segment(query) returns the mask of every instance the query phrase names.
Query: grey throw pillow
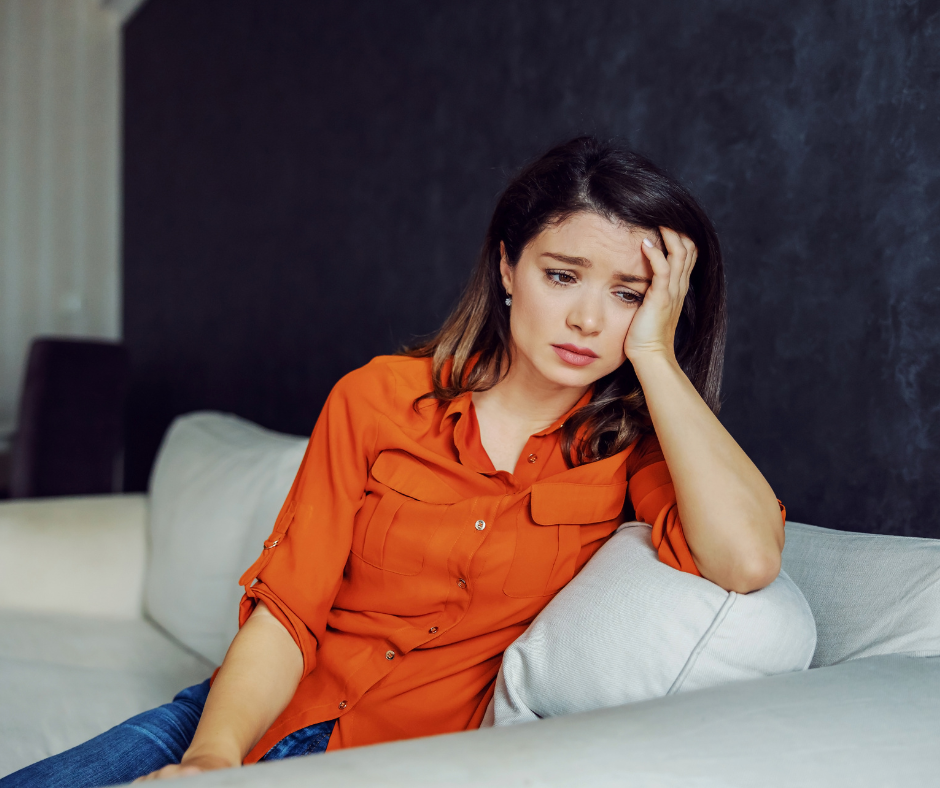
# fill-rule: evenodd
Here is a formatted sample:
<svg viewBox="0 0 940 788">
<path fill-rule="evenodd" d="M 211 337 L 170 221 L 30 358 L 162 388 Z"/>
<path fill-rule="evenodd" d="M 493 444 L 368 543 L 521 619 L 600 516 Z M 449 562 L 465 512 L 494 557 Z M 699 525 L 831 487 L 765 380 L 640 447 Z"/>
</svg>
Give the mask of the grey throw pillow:
<svg viewBox="0 0 940 788">
<path fill-rule="evenodd" d="M 203 412 L 178 417 L 165 435 L 150 482 L 150 550 L 145 590 L 145 607 L 149 616 L 189 648 L 219 665 L 238 628 L 238 605 L 243 592 L 238 583 L 241 574 L 256 560 L 289 490 L 303 456 L 308 439 L 268 431 L 248 421 L 227 414 Z"/>
<path fill-rule="evenodd" d="M 725 591 L 705 579 L 680 572 L 660 562 L 651 542 L 649 525 L 627 522 L 537 617 L 527 631 L 507 649 L 484 725 L 506 725 L 558 715 L 630 703 L 750 678 L 807 669 L 816 646 L 815 624 L 809 607 L 796 585 L 783 573 L 766 589 L 745 595 Z"/>
</svg>

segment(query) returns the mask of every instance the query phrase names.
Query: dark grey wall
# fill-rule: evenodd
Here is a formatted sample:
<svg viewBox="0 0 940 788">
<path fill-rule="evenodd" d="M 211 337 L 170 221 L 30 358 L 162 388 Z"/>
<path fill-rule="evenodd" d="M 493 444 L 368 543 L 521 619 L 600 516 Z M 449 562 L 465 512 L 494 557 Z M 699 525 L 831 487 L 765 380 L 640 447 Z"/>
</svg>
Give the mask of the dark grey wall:
<svg viewBox="0 0 940 788">
<path fill-rule="evenodd" d="M 459 3 L 279 0 L 151 0 L 125 30 L 125 332 L 134 368 L 127 473 L 130 488 L 143 487 L 159 438 L 173 415 L 197 408 L 227 409 L 275 429 L 306 434 L 338 376 L 441 322 L 471 265 L 505 174 L 550 144 L 582 131 L 624 137 L 690 186 L 713 216 L 726 251 L 731 317 L 723 420 L 767 476 L 795 519 L 840 528 L 940 537 L 940 322 L 940 3 L 914 0 L 790 0 L 636 3 L 545 0 Z"/>
</svg>

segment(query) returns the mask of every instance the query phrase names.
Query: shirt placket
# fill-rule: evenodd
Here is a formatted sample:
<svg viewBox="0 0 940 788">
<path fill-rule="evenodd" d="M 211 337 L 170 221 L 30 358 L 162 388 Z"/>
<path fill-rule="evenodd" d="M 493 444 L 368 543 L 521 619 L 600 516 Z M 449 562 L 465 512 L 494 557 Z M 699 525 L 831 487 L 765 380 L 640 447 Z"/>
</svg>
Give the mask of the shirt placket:
<svg viewBox="0 0 940 788">
<path fill-rule="evenodd" d="M 491 533 L 502 499 L 499 495 L 471 498 L 466 506 L 462 505 L 455 507 L 453 523 L 457 536 L 447 562 L 447 581 L 451 586 L 445 607 L 446 623 L 438 626 L 440 634 L 459 624 L 469 609 L 473 597 L 475 578 L 472 572 L 473 558 Z"/>
<path fill-rule="evenodd" d="M 515 470 L 514 479 L 518 489 L 523 489 L 529 487 L 539 478 L 541 470 L 547 459 L 546 455 L 553 439 L 549 436 L 543 435 L 535 435 L 530 437 L 524 446 Z"/>
<path fill-rule="evenodd" d="M 389 634 L 388 638 L 377 648 L 374 659 L 373 676 L 369 684 L 392 672 L 404 656 L 417 647 L 430 643 L 461 623 L 468 611 L 473 597 L 472 561 L 490 534 L 504 496 L 486 496 L 470 499 L 467 503 L 455 505 L 447 517 L 456 536 L 447 561 L 446 582 L 449 588 L 443 611 L 438 619 L 426 629 L 418 629 L 409 625 Z"/>
</svg>

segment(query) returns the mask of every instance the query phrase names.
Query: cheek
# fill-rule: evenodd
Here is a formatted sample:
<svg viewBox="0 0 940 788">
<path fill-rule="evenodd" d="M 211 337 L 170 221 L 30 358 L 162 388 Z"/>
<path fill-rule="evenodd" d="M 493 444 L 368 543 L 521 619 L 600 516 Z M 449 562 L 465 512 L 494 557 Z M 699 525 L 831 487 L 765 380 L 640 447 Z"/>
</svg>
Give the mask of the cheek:
<svg viewBox="0 0 940 788">
<path fill-rule="evenodd" d="M 636 315 L 637 310 L 632 308 L 619 325 L 620 327 L 620 344 L 623 345 L 630 327 Z"/>
<path fill-rule="evenodd" d="M 624 345 L 628 331 L 637 311 L 633 310 L 625 314 L 621 311 L 608 322 L 608 330 L 605 342 L 605 355 L 609 355 L 611 359 L 618 359 L 617 366 L 625 360 Z"/>
<path fill-rule="evenodd" d="M 540 309 L 538 304 L 529 299 L 521 298 L 517 299 L 514 294 L 510 318 L 510 328 L 513 339 L 516 344 L 523 347 L 537 343 L 540 337 L 549 333 L 548 327 L 551 322 L 544 309 Z"/>
<path fill-rule="evenodd" d="M 559 325 L 564 326 L 566 311 L 563 299 L 553 298 L 546 298 L 544 293 L 539 293 L 535 282 L 525 280 L 518 282 L 513 297 L 510 320 L 511 331 L 515 341 L 519 342 L 527 340 L 531 342 L 543 339 L 552 339 L 557 332 Z"/>
</svg>

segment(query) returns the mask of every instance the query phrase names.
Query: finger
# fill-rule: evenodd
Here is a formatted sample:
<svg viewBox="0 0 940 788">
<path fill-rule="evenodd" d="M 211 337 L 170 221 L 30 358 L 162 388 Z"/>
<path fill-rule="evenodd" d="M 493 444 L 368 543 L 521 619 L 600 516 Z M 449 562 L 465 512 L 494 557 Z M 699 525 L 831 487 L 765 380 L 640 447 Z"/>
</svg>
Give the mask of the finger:
<svg viewBox="0 0 940 788">
<path fill-rule="evenodd" d="M 691 275 L 697 261 L 698 257 L 698 252 L 697 248 L 693 248 L 689 263 L 686 269 L 684 279 L 687 288 L 689 283 Z"/>
<path fill-rule="evenodd" d="M 688 266 L 692 265 L 693 258 L 697 253 L 697 248 L 694 242 L 687 236 L 683 234 L 677 234 L 680 242 L 684 249 L 685 253 L 683 263 L 683 273 L 685 273 Z"/>
<path fill-rule="evenodd" d="M 682 234 L 681 239 L 687 251 L 687 256 L 683 267 L 682 278 L 682 288 L 683 296 L 687 291 L 691 273 L 697 260 L 698 252 L 696 245 L 691 239 Z"/>
<path fill-rule="evenodd" d="M 660 233 L 669 256 L 674 256 L 684 258 L 686 251 L 685 247 L 682 242 L 681 236 L 673 230 L 667 227 L 659 227 Z"/>
<path fill-rule="evenodd" d="M 204 773 L 205 769 L 199 766 L 193 765 L 184 765 L 186 766 L 181 766 L 174 772 L 174 776 L 187 776 Z"/>
<path fill-rule="evenodd" d="M 697 258 L 697 248 L 693 240 L 684 234 L 676 233 L 679 242 L 682 246 L 684 251 L 684 257 L 682 261 L 679 285 L 682 298 L 687 291 L 690 274 Z"/>
<path fill-rule="evenodd" d="M 140 777 L 133 781 L 134 784 L 152 781 L 159 779 L 167 767 L 164 767 L 160 769 Z"/>
<path fill-rule="evenodd" d="M 650 289 L 654 287 L 667 289 L 669 282 L 671 270 L 671 266 L 663 252 L 655 245 L 655 241 L 651 238 L 646 238 L 641 245 L 643 252 L 649 261 L 653 271 L 653 282 Z"/>
<path fill-rule="evenodd" d="M 190 765 L 184 766 L 174 764 L 170 764 L 155 771 L 134 780 L 133 783 L 139 783 L 183 776 L 198 774 L 204 770 L 199 767 Z"/>
<path fill-rule="evenodd" d="M 673 249 L 676 256 L 683 260 L 687 261 L 692 254 L 698 250 L 693 240 L 686 235 L 665 227 L 660 228 L 664 238 L 669 238 L 670 244 L 669 248 L 672 254 Z"/>
<path fill-rule="evenodd" d="M 679 298 L 684 303 L 690 289 L 691 275 L 697 259 L 697 249 L 692 254 L 688 265 L 685 270 L 681 281 Z"/>
<path fill-rule="evenodd" d="M 660 231 L 669 254 L 669 261 L 671 266 L 670 277 L 670 292 L 674 297 L 678 295 L 681 285 L 681 280 L 685 265 L 688 252 L 679 234 L 667 227 L 661 227 Z"/>
</svg>

